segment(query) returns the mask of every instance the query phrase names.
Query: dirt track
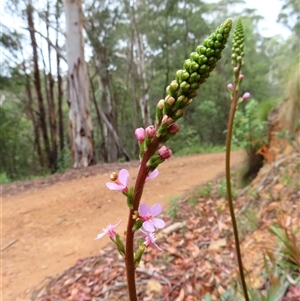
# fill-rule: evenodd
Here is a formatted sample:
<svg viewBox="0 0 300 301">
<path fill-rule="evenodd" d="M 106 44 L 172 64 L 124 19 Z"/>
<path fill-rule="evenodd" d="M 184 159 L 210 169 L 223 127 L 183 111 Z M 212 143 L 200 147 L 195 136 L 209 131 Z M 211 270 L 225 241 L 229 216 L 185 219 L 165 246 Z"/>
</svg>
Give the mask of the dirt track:
<svg viewBox="0 0 300 301">
<path fill-rule="evenodd" d="M 123 220 L 120 231 L 126 228 L 127 210 L 123 194 L 106 189 L 105 182 L 109 181 L 109 175 L 111 171 L 119 171 L 114 169 L 109 171 L 104 172 L 99 174 L 56 183 L 44 188 L 27 189 L 21 193 L 10 196 L 2 196 L 2 248 L 11 242 L 16 242 L 2 252 L 2 300 L 8 301 L 19 300 L 26 300 L 30 295 L 33 288 L 37 286 L 48 277 L 54 276 L 75 264 L 78 259 L 94 255 L 110 241 L 106 238 L 95 241 L 94 237 L 109 223 L 116 223 L 119 219 Z M 225 153 L 220 153 L 171 158 L 159 167 L 160 175 L 156 179 L 148 181 L 144 191 L 143 200 L 150 203 L 160 202 L 166 208 L 171 197 L 181 195 L 195 187 L 213 179 L 224 172 L 225 161 Z M 234 166 L 243 161 L 243 152 L 233 152 L 231 161 Z M 137 173 L 137 167 L 130 167 L 129 171 L 131 175 L 131 184 L 133 184 Z"/>
</svg>

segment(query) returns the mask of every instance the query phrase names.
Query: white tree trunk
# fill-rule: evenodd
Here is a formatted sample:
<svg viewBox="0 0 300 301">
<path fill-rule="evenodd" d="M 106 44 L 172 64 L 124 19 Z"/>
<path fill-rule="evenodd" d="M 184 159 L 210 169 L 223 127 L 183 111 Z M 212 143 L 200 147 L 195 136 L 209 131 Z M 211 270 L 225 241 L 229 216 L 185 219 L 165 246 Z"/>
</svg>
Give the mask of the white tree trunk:
<svg viewBox="0 0 300 301">
<path fill-rule="evenodd" d="M 137 74 L 140 79 L 142 79 L 142 86 L 141 88 L 142 94 L 140 97 L 139 102 L 142 119 L 144 127 L 152 125 L 151 114 L 150 116 L 149 95 L 149 87 L 147 75 L 146 69 L 147 70 L 146 64 L 144 44 L 143 39 L 143 35 L 139 33 L 138 26 L 138 20 L 136 20 L 136 11 L 139 6 L 145 5 L 144 1 L 139 1 L 137 0 L 135 4 L 134 2 L 131 7 L 132 12 L 131 21 L 131 25 L 134 33 L 134 37 L 133 41 L 136 52 L 134 57 L 134 61 L 136 66 Z"/>
<path fill-rule="evenodd" d="M 65 13 L 66 17 L 66 41 L 68 69 L 69 113 L 70 137 L 74 168 L 81 167 L 85 167 L 94 163 L 93 135 L 93 129 L 91 120 L 89 100 L 88 83 L 87 68 L 84 56 L 83 24 L 82 1 L 80 0 L 64 0 Z"/>
</svg>

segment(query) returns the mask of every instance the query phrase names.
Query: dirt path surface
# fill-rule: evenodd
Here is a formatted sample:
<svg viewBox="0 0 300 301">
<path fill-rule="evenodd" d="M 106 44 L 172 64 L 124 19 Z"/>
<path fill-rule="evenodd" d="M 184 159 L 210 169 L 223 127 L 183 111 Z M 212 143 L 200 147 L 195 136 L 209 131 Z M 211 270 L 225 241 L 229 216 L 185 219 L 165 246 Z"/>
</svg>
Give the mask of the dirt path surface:
<svg viewBox="0 0 300 301">
<path fill-rule="evenodd" d="M 23 188 L 23 192 L 9 195 L 4 191 L 2 199 L 2 275 L 2 297 L 4 301 L 25 300 L 30 296 L 32 289 L 49 277 L 57 275 L 75 263 L 78 259 L 96 255 L 109 241 L 106 237 L 100 240 L 94 241 L 95 236 L 110 223 L 115 223 L 122 219 L 120 231 L 126 228 L 127 209 L 123 195 L 117 192 L 108 190 L 105 185 L 109 178 L 110 172 L 119 170 L 119 166 L 115 165 L 106 165 L 101 173 L 85 175 L 69 180 L 54 182 L 45 187 Z M 224 172 L 225 153 L 218 153 L 172 158 L 159 167 L 160 174 L 156 180 L 147 181 L 142 200 L 150 203 L 161 202 L 166 209 L 171 197 L 181 195 L 197 186 L 213 179 Z M 245 158 L 242 151 L 232 153 L 232 166 L 235 166 Z M 137 171 L 138 162 L 128 165 L 131 176 L 130 182 L 133 186 Z M 11 246 L 3 250 L 3 248 L 14 241 Z"/>
</svg>

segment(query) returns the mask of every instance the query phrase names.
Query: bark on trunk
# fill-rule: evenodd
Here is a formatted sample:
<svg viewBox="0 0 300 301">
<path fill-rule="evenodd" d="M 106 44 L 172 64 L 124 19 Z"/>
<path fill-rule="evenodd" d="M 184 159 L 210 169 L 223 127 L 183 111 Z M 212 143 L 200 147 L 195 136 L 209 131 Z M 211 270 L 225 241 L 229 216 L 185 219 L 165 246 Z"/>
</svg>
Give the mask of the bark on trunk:
<svg viewBox="0 0 300 301">
<path fill-rule="evenodd" d="M 83 167 L 93 164 L 95 160 L 93 146 L 93 132 L 90 111 L 88 88 L 87 67 L 84 58 L 84 41 L 82 32 L 83 26 L 83 21 L 82 4 L 81 0 L 65 0 L 64 2 L 66 19 L 67 53 L 68 66 L 69 116 L 70 134 L 71 148 L 73 156 L 73 164 L 74 168 Z"/>
<path fill-rule="evenodd" d="M 33 125 L 34 135 L 35 146 L 36 146 L 38 156 L 40 165 L 41 171 L 44 172 L 44 162 L 41 145 L 40 140 L 39 131 L 39 127 L 36 120 L 35 115 L 33 108 L 33 103 L 31 89 L 30 78 L 26 71 L 25 63 L 23 61 L 23 71 L 25 72 L 26 80 L 26 89 L 28 100 L 28 112 Z"/>
<path fill-rule="evenodd" d="M 51 156 L 50 145 L 47 131 L 46 116 L 43 98 L 41 88 L 41 82 L 39 70 L 38 59 L 37 45 L 35 37 L 35 30 L 33 18 L 33 7 L 29 1 L 27 8 L 27 16 L 28 24 L 33 52 L 34 70 L 34 81 L 37 95 L 39 111 L 40 123 L 41 131 L 42 131 L 45 150 L 47 156 L 48 166 L 51 170 L 53 165 L 53 161 Z"/>
<path fill-rule="evenodd" d="M 51 46 L 49 42 L 48 45 L 48 56 L 49 72 L 48 76 L 49 88 L 48 101 L 49 111 L 49 115 L 50 131 L 51 135 L 52 153 L 53 167 L 53 171 L 57 171 L 57 136 L 56 115 L 55 111 L 54 94 L 54 80 L 52 75 L 51 60 Z M 50 5 L 48 0 L 47 2 L 46 23 L 47 38 L 48 42 L 50 40 L 49 29 L 49 15 Z"/>
<path fill-rule="evenodd" d="M 64 131 L 63 122 L 62 101 L 63 97 L 62 82 L 62 78 L 60 74 L 60 57 L 59 52 L 56 51 L 56 56 L 57 76 L 57 84 L 58 112 L 58 117 L 59 137 L 59 148 L 61 152 L 64 148 Z M 59 1 L 57 1 L 56 6 L 56 27 L 57 31 L 56 32 L 56 48 L 59 49 L 58 39 L 59 33 L 59 17 L 60 13 L 59 8 Z"/>
<path fill-rule="evenodd" d="M 95 89 L 93 83 L 93 81 L 88 71 L 89 80 L 91 88 L 92 98 L 96 111 L 97 114 L 97 118 L 99 129 L 102 142 L 100 142 L 99 149 L 98 149 L 100 157 L 105 161 L 103 162 L 108 162 L 108 150 L 106 146 L 106 141 L 104 133 L 103 125 L 101 117 L 99 110 L 98 105 L 95 94 Z"/>
<path fill-rule="evenodd" d="M 119 154 L 118 149 L 121 141 L 115 141 L 112 130 L 117 128 L 117 118 L 110 90 L 109 81 L 109 75 L 105 65 L 106 63 L 106 57 L 103 48 L 101 54 L 98 54 L 98 58 L 97 62 L 99 75 L 98 77 L 99 81 L 99 88 L 101 95 L 101 99 L 104 115 L 101 116 L 103 121 L 104 133 L 105 138 L 108 151 L 108 162 L 116 162 L 118 158 Z M 105 117 L 105 119 L 102 118 Z"/>
<path fill-rule="evenodd" d="M 146 65 L 144 45 L 142 40 L 142 36 L 139 32 L 136 17 L 135 7 L 131 6 L 132 13 L 131 20 L 131 25 L 133 29 L 134 34 L 134 38 L 135 44 L 137 51 L 135 59 L 135 63 L 138 77 L 142 83 L 141 91 L 141 95 L 139 99 L 140 110 L 141 112 L 142 120 L 144 127 L 152 125 L 151 114 L 150 116 L 149 95 L 149 87 L 147 75 L 146 70 Z M 143 3 L 137 3 L 137 8 L 139 5 L 143 5 Z"/>
</svg>

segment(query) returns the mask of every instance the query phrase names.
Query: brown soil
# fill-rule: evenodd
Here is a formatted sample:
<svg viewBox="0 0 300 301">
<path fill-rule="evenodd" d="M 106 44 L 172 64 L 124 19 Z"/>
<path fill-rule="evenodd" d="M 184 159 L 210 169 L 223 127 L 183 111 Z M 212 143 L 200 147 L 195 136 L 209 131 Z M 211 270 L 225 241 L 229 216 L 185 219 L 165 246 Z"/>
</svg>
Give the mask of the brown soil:
<svg viewBox="0 0 300 301">
<path fill-rule="evenodd" d="M 138 162 L 129 164 L 99 165 L 91 169 L 70 172 L 66 174 L 32 182 L 21 183 L 3 186 L 2 209 L 2 300 L 23 300 L 30 296 L 33 288 L 39 285 L 49 277 L 60 273 L 75 263 L 78 259 L 96 255 L 110 240 L 106 238 L 95 241 L 94 237 L 108 224 L 123 220 L 121 225 L 125 228 L 127 217 L 127 209 L 123 195 L 120 193 L 108 190 L 104 184 L 109 180 L 110 171 L 117 171 L 122 167 L 126 166 L 131 174 L 131 184 L 133 184 L 137 173 Z M 225 153 L 218 153 L 172 158 L 159 167 L 160 174 L 157 179 L 147 182 L 142 199 L 150 203 L 161 202 L 166 209 L 170 198 L 181 195 L 199 185 L 212 180 L 224 172 Z M 232 165 L 235 166 L 243 160 L 243 152 L 232 152 Z"/>
</svg>

